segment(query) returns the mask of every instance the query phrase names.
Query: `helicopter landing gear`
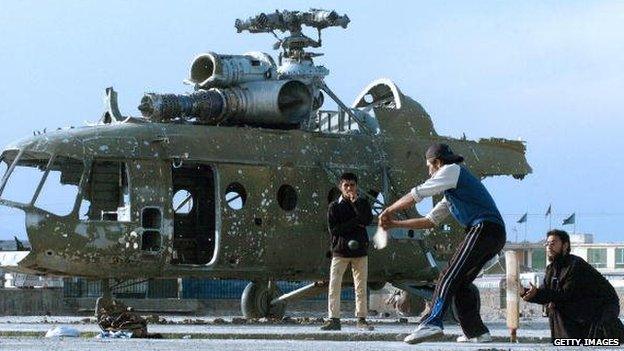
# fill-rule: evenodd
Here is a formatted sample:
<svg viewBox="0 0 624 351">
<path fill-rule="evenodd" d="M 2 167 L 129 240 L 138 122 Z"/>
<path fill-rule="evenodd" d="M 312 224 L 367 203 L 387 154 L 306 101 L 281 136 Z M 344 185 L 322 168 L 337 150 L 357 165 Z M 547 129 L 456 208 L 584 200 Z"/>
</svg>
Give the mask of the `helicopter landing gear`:
<svg viewBox="0 0 624 351">
<path fill-rule="evenodd" d="M 286 303 L 282 301 L 273 301 L 282 295 L 282 292 L 273 281 L 253 281 L 248 284 L 244 290 L 241 297 L 241 310 L 245 318 L 274 318 L 278 319 L 284 316 L 286 309 Z"/>
</svg>

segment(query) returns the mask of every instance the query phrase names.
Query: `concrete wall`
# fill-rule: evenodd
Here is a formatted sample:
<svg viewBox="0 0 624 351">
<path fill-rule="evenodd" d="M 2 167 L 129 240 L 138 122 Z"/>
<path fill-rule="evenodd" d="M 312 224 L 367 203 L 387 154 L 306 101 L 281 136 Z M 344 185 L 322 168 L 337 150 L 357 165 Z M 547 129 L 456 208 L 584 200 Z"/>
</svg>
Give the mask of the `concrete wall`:
<svg viewBox="0 0 624 351">
<path fill-rule="evenodd" d="M 46 314 L 57 315 L 68 314 L 70 311 L 63 298 L 63 293 L 62 289 L 0 289 L 0 315 L 42 315 Z"/>
</svg>

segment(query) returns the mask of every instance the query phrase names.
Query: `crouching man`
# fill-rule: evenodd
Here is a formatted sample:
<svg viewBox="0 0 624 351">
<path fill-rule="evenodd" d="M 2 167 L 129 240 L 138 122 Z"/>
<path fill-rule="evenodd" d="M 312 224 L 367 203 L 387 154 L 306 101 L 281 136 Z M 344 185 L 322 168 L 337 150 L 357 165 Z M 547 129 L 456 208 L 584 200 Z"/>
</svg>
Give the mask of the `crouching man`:
<svg viewBox="0 0 624 351">
<path fill-rule="evenodd" d="M 372 220 L 372 214 L 370 205 L 366 199 L 358 197 L 356 175 L 352 173 L 344 173 L 341 177 L 339 187 L 342 195 L 328 206 L 328 224 L 331 240 L 332 258 L 330 272 L 330 279 L 328 297 L 328 309 L 329 319 L 320 329 L 325 330 L 341 330 L 340 313 L 340 298 L 343 275 L 350 264 L 352 270 L 355 295 L 357 327 L 364 330 L 373 330 L 373 327 L 365 320 L 368 313 L 367 304 L 367 288 L 368 260 L 367 253 L 369 242 L 366 227 Z"/>
<path fill-rule="evenodd" d="M 565 231 L 557 230 L 547 232 L 546 251 L 549 264 L 546 269 L 543 285 L 537 289 L 533 284 L 521 294 L 524 301 L 546 305 L 551 331 L 551 338 L 568 338 L 583 339 L 587 338 L 604 339 L 619 339 L 620 343 L 624 343 L 624 326 L 618 317 L 620 312 L 619 299 L 612 285 L 593 267 L 581 258 L 570 253 L 570 241 L 569 236 Z"/>
</svg>

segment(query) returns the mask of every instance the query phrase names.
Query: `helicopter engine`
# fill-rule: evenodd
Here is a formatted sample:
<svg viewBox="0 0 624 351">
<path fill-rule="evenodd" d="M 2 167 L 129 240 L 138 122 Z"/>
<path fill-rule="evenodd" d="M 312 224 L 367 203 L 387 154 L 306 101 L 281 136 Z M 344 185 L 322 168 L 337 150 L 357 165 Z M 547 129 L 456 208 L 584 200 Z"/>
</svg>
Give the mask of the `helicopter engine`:
<svg viewBox="0 0 624 351">
<path fill-rule="evenodd" d="M 180 118 L 202 124 L 217 124 L 225 121 L 229 123 L 259 125 L 297 125 L 309 117 L 312 106 L 312 98 L 307 85 L 297 80 L 273 80 L 271 81 L 256 81 L 226 88 L 212 88 L 208 90 L 200 90 L 190 94 L 166 94 L 146 93 L 142 99 L 139 107 L 144 117 L 156 122 L 165 122 Z"/>
<path fill-rule="evenodd" d="M 246 125 L 282 129 L 297 128 L 313 120 L 324 101 L 323 91 L 333 96 L 323 79 L 330 73 L 325 67 L 314 65 L 313 58 L 323 54 L 308 52 L 304 48 L 321 46 L 321 30 L 330 27 L 347 27 L 350 19 L 345 15 L 341 16 L 334 11 L 312 9 L 306 12 L 286 11 L 259 15 L 245 20 L 237 20 L 235 26 L 238 32 L 247 31 L 251 33 L 273 33 L 278 39 L 274 49 L 282 48 L 277 65 L 269 54 L 253 51 L 242 55 L 225 55 L 209 52 L 196 56 L 191 63 L 190 76 L 185 82 L 194 86 L 195 92 L 186 95 L 149 93 L 143 96 L 139 108 L 143 116 L 150 121 L 163 123 L 174 122 L 215 125 Z M 308 26 L 317 29 L 318 39 L 313 39 L 303 34 L 301 26 Z M 277 37 L 275 30 L 290 33 L 284 38 Z"/>
<path fill-rule="evenodd" d="M 181 120 L 194 123 L 212 125 L 224 123 L 230 125 L 241 124 L 284 128 L 296 127 L 309 118 L 312 111 L 318 107 L 312 96 L 320 94 L 313 86 L 312 81 L 296 75 L 278 76 L 278 69 L 270 55 L 263 53 L 253 52 L 242 55 L 224 55 L 209 52 L 196 56 L 190 66 L 190 77 L 185 83 L 194 85 L 196 91 L 189 94 L 169 94 L 147 93 L 142 98 L 139 109 L 144 117 L 155 122 L 169 122 L 175 120 Z"/>
<path fill-rule="evenodd" d="M 275 78 L 276 66 L 271 56 L 265 53 L 257 52 L 252 52 L 241 55 L 220 55 L 212 52 L 208 52 L 197 56 L 191 64 L 190 73 L 190 78 L 185 82 L 189 84 L 194 84 L 199 88 L 204 89 L 208 89 L 212 87 L 226 87 L 252 81 L 260 81 Z"/>
</svg>

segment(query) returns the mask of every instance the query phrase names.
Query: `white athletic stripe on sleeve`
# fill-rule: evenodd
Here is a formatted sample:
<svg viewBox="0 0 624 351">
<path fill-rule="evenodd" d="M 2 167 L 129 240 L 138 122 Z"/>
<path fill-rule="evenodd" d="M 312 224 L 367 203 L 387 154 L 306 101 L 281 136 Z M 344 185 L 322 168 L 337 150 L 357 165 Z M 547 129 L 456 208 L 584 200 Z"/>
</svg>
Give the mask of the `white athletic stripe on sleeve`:
<svg viewBox="0 0 624 351">
<path fill-rule="evenodd" d="M 425 217 L 437 226 L 450 214 L 450 207 L 449 209 L 450 204 L 445 197 L 437 203 Z"/>
<path fill-rule="evenodd" d="M 443 165 L 432 177 L 420 185 L 412 189 L 410 193 L 416 202 L 420 202 L 424 198 L 440 194 L 446 190 L 455 188 L 458 182 L 461 168 L 458 164 Z"/>
</svg>

